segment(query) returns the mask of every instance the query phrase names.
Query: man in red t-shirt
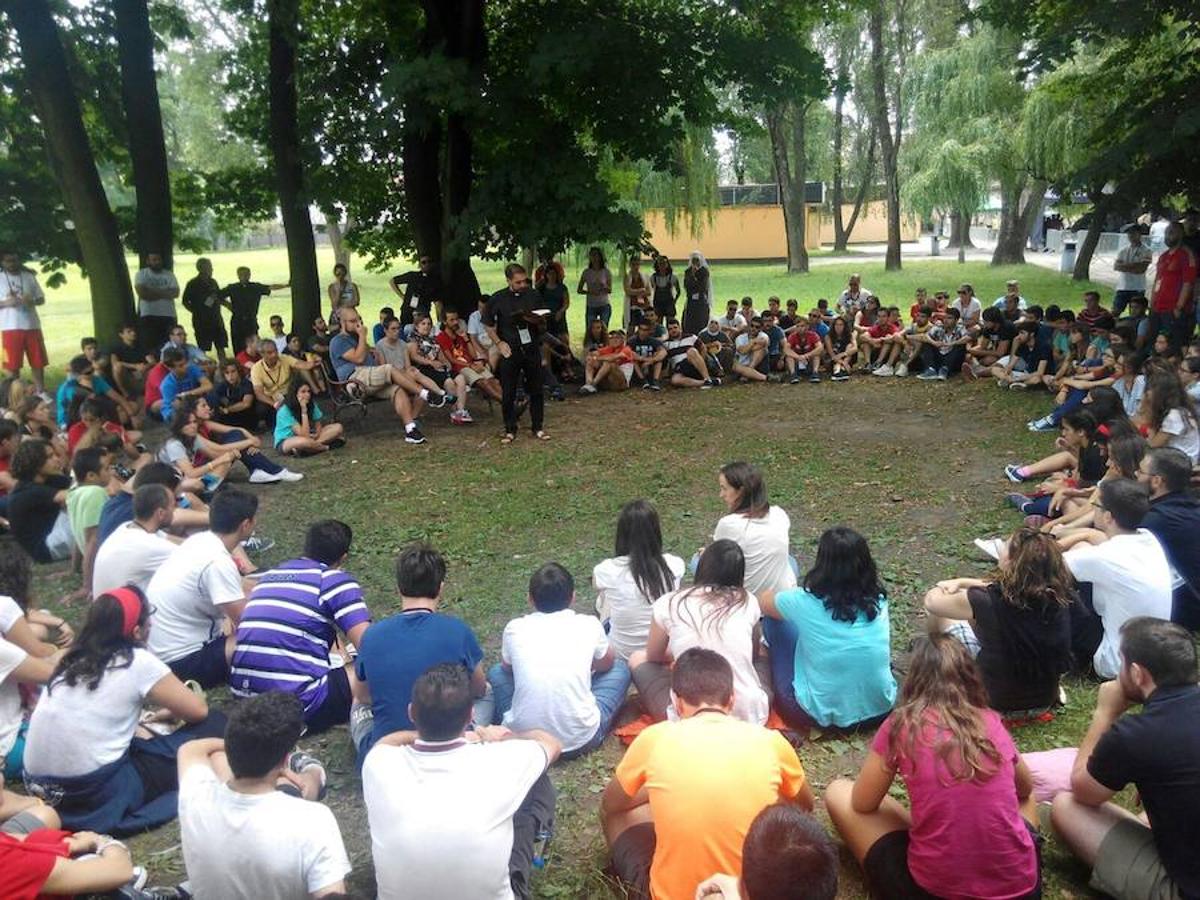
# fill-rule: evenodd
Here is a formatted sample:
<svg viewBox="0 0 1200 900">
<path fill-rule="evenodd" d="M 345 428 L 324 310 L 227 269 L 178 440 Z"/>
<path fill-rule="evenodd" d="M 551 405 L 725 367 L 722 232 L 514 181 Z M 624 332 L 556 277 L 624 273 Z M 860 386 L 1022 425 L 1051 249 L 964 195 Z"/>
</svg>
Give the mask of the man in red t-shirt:
<svg viewBox="0 0 1200 900">
<path fill-rule="evenodd" d="M 797 384 L 806 376 L 814 383 L 821 381 L 819 372 L 823 346 L 820 338 L 816 331 L 810 328 L 808 318 L 800 317 L 796 322 L 794 329 L 785 342 L 783 348 L 784 359 L 791 361 L 790 366 L 792 373 L 790 384 Z"/>
<path fill-rule="evenodd" d="M 1149 326 L 1150 334 L 1167 333 L 1174 348 L 1178 350 L 1189 340 L 1195 325 L 1193 293 L 1197 276 L 1197 259 L 1195 253 L 1182 243 L 1183 229 L 1179 223 L 1171 223 L 1166 230 L 1165 241 L 1168 249 L 1159 255 L 1156 265 L 1156 274 L 1151 296 L 1151 312 Z"/>
<path fill-rule="evenodd" d="M 444 315 L 443 327 L 436 336 L 436 340 L 444 355 L 451 365 L 453 375 L 462 374 L 469 388 L 479 391 L 497 402 L 502 401 L 502 387 L 489 366 L 486 358 L 476 358 L 473 353 L 471 344 L 467 336 L 465 326 L 457 311 L 447 310 Z"/>
</svg>

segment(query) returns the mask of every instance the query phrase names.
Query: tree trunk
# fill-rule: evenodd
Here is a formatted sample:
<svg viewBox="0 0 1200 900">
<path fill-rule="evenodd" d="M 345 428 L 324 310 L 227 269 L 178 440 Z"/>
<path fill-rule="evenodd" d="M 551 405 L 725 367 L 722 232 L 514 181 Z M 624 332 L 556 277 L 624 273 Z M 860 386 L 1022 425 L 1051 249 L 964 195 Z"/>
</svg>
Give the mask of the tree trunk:
<svg viewBox="0 0 1200 900">
<path fill-rule="evenodd" d="M 1024 264 L 1024 250 L 1028 237 L 1031 217 L 1040 209 L 1042 196 L 1046 187 L 1046 181 L 1036 180 L 1029 184 L 1026 176 L 1022 175 L 1015 181 L 1007 183 L 1001 181 L 1001 218 L 996 247 L 991 261 L 991 265 Z"/>
<path fill-rule="evenodd" d="M 321 312 L 321 291 L 313 229 L 306 192 L 298 120 L 298 99 L 296 82 L 297 46 L 299 38 L 299 0 L 268 0 L 269 124 L 269 144 L 273 159 L 276 187 L 286 239 L 292 300 L 292 331 L 302 335 L 310 335 L 313 321 Z"/>
<path fill-rule="evenodd" d="M 170 184 L 162 118 L 153 59 L 154 39 L 146 0 L 113 0 L 116 19 L 122 98 L 136 199 L 136 245 L 143 264 L 147 253 L 160 252 L 167 268 L 172 268 L 173 244 L 173 225 Z"/>
<path fill-rule="evenodd" d="M 840 244 L 835 232 L 835 250 L 845 251 L 866 199 L 867 194 L 872 184 L 874 176 L 874 160 L 876 144 L 876 137 L 873 131 L 869 138 L 866 163 L 863 171 L 862 180 L 857 190 L 849 219 L 840 238 Z"/>
<path fill-rule="evenodd" d="M 79 103 L 69 74 L 66 56 L 47 0 L 5 0 L 1 5 L 19 38 L 26 80 L 46 141 L 59 188 L 73 221 L 82 265 L 88 277 L 93 309 L 93 329 L 100 341 L 111 340 L 123 322 L 130 321 L 134 315 L 133 292 L 116 223 L 103 188 L 82 119 Z"/>
<path fill-rule="evenodd" d="M 842 210 L 844 199 L 843 172 L 843 144 L 844 122 L 843 110 L 846 92 L 846 81 L 848 77 L 844 61 L 839 55 L 839 63 L 834 86 L 835 101 L 832 138 L 833 152 L 832 214 L 834 229 L 834 252 L 845 251 L 848 238 L 843 219 Z"/>
<path fill-rule="evenodd" d="M 1108 196 L 1097 192 L 1091 192 L 1090 197 L 1093 203 L 1091 220 L 1083 242 L 1079 247 L 1072 275 L 1072 280 L 1080 281 L 1089 280 L 1091 261 L 1103 230 L 1104 223 L 1110 204 Z"/>
<path fill-rule="evenodd" d="M 803 273 L 809 271 L 809 260 L 805 240 L 806 231 L 805 182 L 806 158 L 803 143 L 805 130 L 803 109 L 789 103 L 781 109 L 767 112 L 767 120 L 776 175 L 784 217 L 788 259 L 788 273 Z"/>
<path fill-rule="evenodd" d="M 871 43 L 870 59 L 873 85 L 873 115 L 881 146 L 881 158 L 885 176 L 887 211 L 887 248 L 885 260 L 885 270 L 892 271 L 901 269 L 900 198 L 898 163 L 900 144 L 900 122 L 893 135 L 886 88 L 883 40 L 883 0 L 875 0 L 871 5 L 868 20 L 868 27 Z"/>
<path fill-rule="evenodd" d="M 326 223 L 326 230 L 335 259 L 335 264 L 345 265 L 349 273 L 351 250 L 345 237 L 355 229 L 356 223 L 353 215 L 347 215 L 344 226 L 340 222 L 340 211 L 334 207 L 324 211 Z"/>
<path fill-rule="evenodd" d="M 970 217 L 965 215 L 960 211 L 955 211 L 950 213 L 951 231 L 948 247 L 971 248 L 975 246 L 970 236 Z"/>
</svg>

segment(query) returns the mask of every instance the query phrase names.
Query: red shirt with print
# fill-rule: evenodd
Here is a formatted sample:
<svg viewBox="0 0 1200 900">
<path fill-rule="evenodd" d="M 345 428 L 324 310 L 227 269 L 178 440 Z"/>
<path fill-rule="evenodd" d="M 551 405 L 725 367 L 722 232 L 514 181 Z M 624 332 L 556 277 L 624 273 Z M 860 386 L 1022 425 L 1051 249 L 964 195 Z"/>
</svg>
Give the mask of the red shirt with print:
<svg viewBox="0 0 1200 900">
<path fill-rule="evenodd" d="M 803 332 L 794 332 L 788 336 L 788 345 L 796 352 L 802 354 L 808 353 L 817 347 L 821 340 L 814 330 L 807 330 Z"/>
<path fill-rule="evenodd" d="M 436 337 L 436 341 L 446 358 L 450 361 L 453 373 L 457 374 L 463 369 L 471 366 L 473 359 L 468 340 L 460 334 L 451 335 L 447 330 L 441 330 Z"/>
<path fill-rule="evenodd" d="M 1156 276 L 1152 301 L 1152 309 L 1158 313 L 1175 312 L 1183 286 L 1196 282 L 1197 274 L 1197 260 L 1195 254 L 1184 245 L 1166 251 L 1159 256 L 1156 265 Z M 1188 310 L 1193 308 L 1195 300 L 1193 295 L 1183 309 Z"/>
</svg>

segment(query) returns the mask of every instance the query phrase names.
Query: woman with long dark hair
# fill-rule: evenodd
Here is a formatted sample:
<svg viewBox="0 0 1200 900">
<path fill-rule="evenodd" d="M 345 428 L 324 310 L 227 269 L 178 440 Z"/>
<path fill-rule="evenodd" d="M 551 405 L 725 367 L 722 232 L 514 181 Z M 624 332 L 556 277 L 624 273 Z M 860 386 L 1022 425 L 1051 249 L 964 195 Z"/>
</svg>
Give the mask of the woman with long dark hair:
<svg viewBox="0 0 1200 900">
<path fill-rule="evenodd" d="M 1194 465 L 1200 464 L 1200 415 L 1194 402 L 1185 389 L 1174 369 L 1161 369 L 1156 367 L 1151 369 L 1140 416 L 1147 430 L 1147 437 L 1151 448 L 1168 446 L 1178 449 L 1188 455 Z"/>
<path fill-rule="evenodd" d="M 658 598 L 652 605 L 652 619 L 646 650 L 632 653 L 629 663 L 644 711 L 658 722 L 668 717 L 670 704 L 671 662 L 686 650 L 697 646 L 716 651 L 728 660 L 734 672 L 734 717 L 764 725 L 769 711 L 769 700 L 754 666 L 754 655 L 761 612 L 756 597 L 744 588 L 745 560 L 740 547 L 731 540 L 715 540 L 701 555 L 693 585 Z"/>
<path fill-rule="evenodd" d="M 588 250 L 588 264 L 581 275 L 577 290 L 586 297 L 585 306 L 585 317 L 587 321 L 598 319 L 604 322 L 606 329 L 609 324 L 612 312 L 611 302 L 612 276 L 608 269 L 602 249 L 594 246 Z"/>
<path fill-rule="evenodd" d="M 763 476 L 758 467 L 745 462 L 735 461 L 722 466 L 718 475 L 719 495 L 728 512 L 720 519 L 714 531 L 713 540 L 728 539 L 738 543 L 744 553 L 746 574 L 744 587 L 753 594 L 769 589 L 779 592 L 796 586 L 796 570 L 790 555 L 790 517 L 781 507 L 770 505 Z"/>
<path fill-rule="evenodd" d="M 323 413 L 315 400 L 312 387 L 304 381 L 293 380 L 276 415 L 274 434 L 275 447 L 279 452 L 298 456 L 322 453 L 345 445 L 343 426 L 338 422 L 322 424 Z"/>
<path fill-rule="evenodd" d="M 887 595 L 866 540 L 851 528 L 839 526 L 826 530 L 820 539 L 815 562 L 804 578 L 803 586 L 777 592 L 766 590 L 758 597 L 764 616 L 762 627 L 769 647 L 776 708 L 791 727 L 805 731 L 813 725 L 846 728 L 878 719 L 891 709 L 897 693 L 890 662 L 890 627 Z"/>
<path fill-rule="evenodd" d="M 150 630 L 151 607 L 140 589 L 128 585 L 97 597 L 73 647 L 64 655 L 31 718 L 25 752 L 26 786 L 32 794 L 51 801 L 67 829 L 129 835 L 173 820 L 177 811 L 176 751 L 188 740 L 222 735 L 225 718 L 179 680 L 167 666 L 143 647 Z M 169 734 L 157 734 L 140 721 L 162 729 L 174 719 L 186 723 Z M 141 714 L 146 701 L 161 709 L 146 718 Z"/>
<path fill-rule="evenodd" d="M 1042 896 L 1032 776 L 997 713 L 988 708 L 988 697 L 977 667 L 962 644 L 945 634 L 916 640 L 909 671 L 895 709 L 877 732 L 857 780 L 838 779 L 829 784 L 823 799 L 835 827 L 863 869 L 872 895 L 882 897 L 946 897 L 1015 900 Z M 903 780 L 911 804 L 909 809 L 887 794 L 898 775 Z"/>
<path fill-rule="evenodd" d="M 681 290 L 678 278 L 674 274 L 669 259 L 661 254 L 654 258 L 653 271 L 650 279 L 652 291 L 652 305 L 660 321 L 665 322 L 669 319 L 677 317 L 677 303 Z"/>
<path fill-rule="evenodd" d="M 1074 581 L 1055 538 L 1030 528 L 1020 528 L 1010 539 L 995 579 L 962 578 L 939 582 L 924 596 L 930 632 L 947 633 L 960 640 L 977 661 L 992 709 L 1026 718 L 1048 710 L 1059 703 L 1059 679 L 1071 666 L 1071 640 L 1069 609 L 1076 596 Z"/>
<path fill-rule="evenodd" d="M 602 619 L 609 622 L 609 640 L 618 656 L 626 661 L 636 651 L 646 647 L 651 621 L 651 605 L 657 598 L 680 588 L 685 566 L 681 557 L 664 553 L 660 520 L 655 507 L 643 498 L 625 503 L 618 516 L 614 556 L 596 565 L 593 571 L 593 584 L 597 591 L 597 609 Z"/>
</svg>

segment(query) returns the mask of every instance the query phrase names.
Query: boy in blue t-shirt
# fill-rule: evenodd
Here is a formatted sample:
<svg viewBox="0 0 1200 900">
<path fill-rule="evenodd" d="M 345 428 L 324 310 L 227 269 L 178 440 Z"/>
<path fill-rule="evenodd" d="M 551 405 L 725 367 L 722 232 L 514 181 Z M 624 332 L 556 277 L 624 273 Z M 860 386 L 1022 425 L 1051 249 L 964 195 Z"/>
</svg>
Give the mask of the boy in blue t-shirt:
<svg viewBox="0 0 1200 900">
<path fill-rule="evenodd" d="M 393 732 L 415 730 L 408 711 L 413 686 L 419 677 L 432 666 L 443 663 L 461 663 L 468 672 L 476 700 L 474 722 L 489 725 L 493 717 L 492 699 L 482 664 L 483 653 L 472 630 L 460 620 L 437 612 L 447 567 L 442 555 L 426 544 L 416 542 L 402 550 L 396 559 L 396 579 L 402 603 L 402 611 L 374 624 L 366 632 L 356 660 L 356 675 L 370 696 L 370 705 L 356 703 L 351 711 L 350 732 L 361 762 L 378 739 Z"/>
</svg>

